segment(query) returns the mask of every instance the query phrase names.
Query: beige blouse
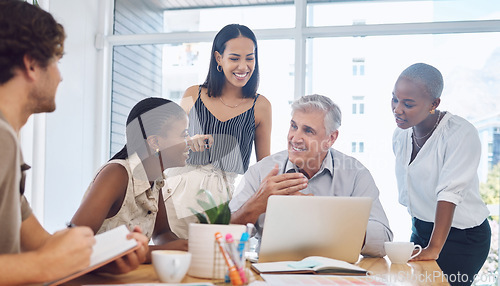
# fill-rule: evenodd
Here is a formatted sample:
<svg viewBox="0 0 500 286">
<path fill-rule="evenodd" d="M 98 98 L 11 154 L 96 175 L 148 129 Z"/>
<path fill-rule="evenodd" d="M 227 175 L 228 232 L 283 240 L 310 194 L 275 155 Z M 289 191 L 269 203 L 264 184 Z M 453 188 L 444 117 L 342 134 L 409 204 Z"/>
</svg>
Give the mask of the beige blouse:
<svg viewBox="0 0 500 286">
<path fill-rule="evenodd" d="M 104 232 L 124 224 L 131 230 L 136 226 L 140 226 L 144 235 L 151 239 L 158 211 L 158 206 L 159 194 L 164 184 L 164 180 L 160 179 L 156 180 L 152 187 L 151 187 L 142 164 L 138 156 L 134 154 L 127 159 L 123 160 L 119 159 L 111 160 L 99 169 L 96 175 L 106 166 L 110 164 L 120 164 L 127 170 L 128 176 L 128 184 L 125 198 L 120 209 L 116 215 L 110 218 L 105 219 L 97 234 Z M 93 183 L 93 181 L 86 192 L 85 196 L 87 195 Z"/>
</svg>

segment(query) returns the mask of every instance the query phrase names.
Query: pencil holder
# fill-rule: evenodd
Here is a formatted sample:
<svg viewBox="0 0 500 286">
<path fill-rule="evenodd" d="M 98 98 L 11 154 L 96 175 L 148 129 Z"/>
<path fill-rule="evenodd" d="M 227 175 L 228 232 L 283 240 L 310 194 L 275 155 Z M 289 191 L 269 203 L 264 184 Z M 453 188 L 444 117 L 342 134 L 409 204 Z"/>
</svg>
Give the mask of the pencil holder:
<svg viewBox="0 0 500 286">
<path fill-rule="evenodd" d="M 219 243 L 216 239 L 214 243 L 213 270 L 212 283 L 216 285 L 247 285 L 254 281 L 255 279 L 246 261 L 245 254 L 248 250 L 250 242 L 246 241 L 241 242 L 237 240 L 231 243 L 229 243 L 224 240 Z M 240 261 L 234 264 L 234 260 Z M 236 255 L 231 253 L 236 252 Z M 228 258 L 231 261 L 227 261 Z M 241 282 L 235 282 L 239 280 Z"/>
</svg>

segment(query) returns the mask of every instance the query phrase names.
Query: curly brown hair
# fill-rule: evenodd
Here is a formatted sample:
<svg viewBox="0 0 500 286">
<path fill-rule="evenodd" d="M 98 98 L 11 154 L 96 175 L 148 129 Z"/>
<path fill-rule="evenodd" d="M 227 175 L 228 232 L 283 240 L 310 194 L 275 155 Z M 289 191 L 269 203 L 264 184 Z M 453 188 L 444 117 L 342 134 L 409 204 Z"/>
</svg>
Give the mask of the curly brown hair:
<svg viewBox="0 0 500 286">
<path fill-rule="evenodd" d="M 27 55 L 34 59 L 43 67 L 47 67 L 50 61 L 54 57 L 62 57 L 64 50 L 64 41 L 66 37 L 63 26 L 56 21 L 51 14 L 38 7 L 19 0 L 0 0 L 0 85 L 5 83 L 13 77 L 16 68 L 25 69 L 23 58 Z"/>
</svg>

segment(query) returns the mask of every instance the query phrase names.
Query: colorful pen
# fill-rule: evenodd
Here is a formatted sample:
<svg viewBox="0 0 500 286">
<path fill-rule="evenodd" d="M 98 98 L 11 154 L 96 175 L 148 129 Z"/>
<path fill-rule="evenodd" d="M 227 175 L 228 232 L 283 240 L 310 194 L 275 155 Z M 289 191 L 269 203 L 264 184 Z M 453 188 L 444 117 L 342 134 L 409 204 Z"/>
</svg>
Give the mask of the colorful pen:
<svg viewBox="0 0 500 286">
<path fill-rule="evenodd" d="M 244 284 L 247 283 L 247 280 L 244 269 L 244 265 L 241 261 L 241 259 L 235 244 L 234 245 L 234 240 L 231 234 L 229 232 L 226 236 L 226 245 L 228 248 L 228 252 L 235 265 L 237 269 L 241 279 Z"/>
<path fill-rule="evenodd" d="M 245 243 L 247 242 L 249 238 L 249 234 L 247 232 L 243 232 L 238 245 L 238 249 L 237 249 L 239 253 L 240 259 L 240 261 L 244 261 L 242 259 L 244 256 L 245 247 Z"/>
<path fill-rule="evenodd" d="M 241 280 L 240 276 L 233 262 L 224 248 L 223 244 L 222 235 L 219 231 L 215 233 L 215 238 L 219 246 L 221 253 L 224 258 L 229 269 L 229 274 L 231 281 L 233 285 L 241 285 L 243 284 Z"/>
</svg>

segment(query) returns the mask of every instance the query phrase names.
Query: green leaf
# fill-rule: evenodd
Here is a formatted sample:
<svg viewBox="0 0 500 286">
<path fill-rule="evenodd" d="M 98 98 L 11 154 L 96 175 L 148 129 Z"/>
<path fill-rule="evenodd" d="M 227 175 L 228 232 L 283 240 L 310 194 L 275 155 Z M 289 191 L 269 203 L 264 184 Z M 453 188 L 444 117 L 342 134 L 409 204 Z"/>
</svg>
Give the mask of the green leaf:
<svg viewBox="0 0 500 286">
<path fill-rule="evenodd" d="M 203 223 L 222 224 L 229 224 L 231 216 L 229 205 L 229 201 L 224 201 L 224 199 L 221 199 L 221 204 L 217 205 L 213 196 L 209 190 L 200 189 L 197 193 L 198 198 L 197 201 L 198 205 L 203 209 L 203 213 L 196 212 L 193 208 L 189 208 L 197 217 L 199 221 Z M 205 197 L 199 197 L 203 195 L 204 193 Z"/>
<path fill-rule="evenodd" d="M 197 199 L 197 202 L 200 207 L 205 211 L 206 211 L 215 207 L 216 207 L 216 205 L 212 205 L 201 199 Z"/>
<path fill-rule="evenodd" d="M 226 203 L 219 205 L 218 210 L 218 214 L 217 218 L 214 223 L 217 224 L 229 224 L 230 222 L 231 214 L 228 201 Z"/>
<path fill-rule="evenodd" d="M 205 213 L 208 218 L 209 222 L 210 223 L 214 223 L 216 221 L 218 214 L 219 216 L 217 207 L 213 207 L 211 208 L 205 209 Z"/>
<path fill-rule="evenodd" d="M 210 191 L 206 190 L 205 189 L 205 194 L 207 197 L 211 205 L 211 206 L 216 207 L 217 205 L 217 204 L 214 199 L 213 196 Z"/>
<path fill-rule="evenodd" d="M 198 219 L 200 223 L 205 224 L 209 224 L 209 222 L 204 214 L 200 213 L 193 209 L 194 208 L 189 207 L 189 208 L 197 218 Z"/>
</svg>

